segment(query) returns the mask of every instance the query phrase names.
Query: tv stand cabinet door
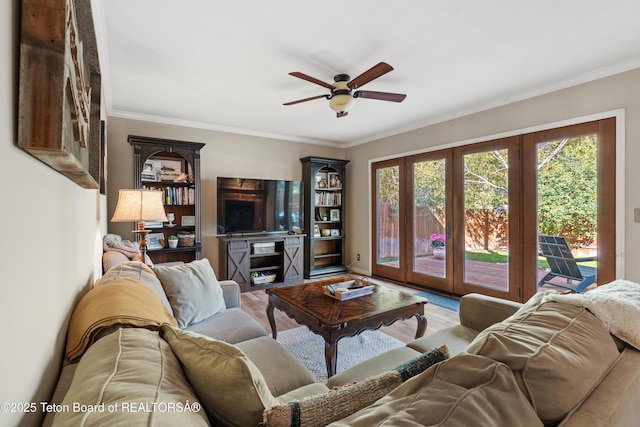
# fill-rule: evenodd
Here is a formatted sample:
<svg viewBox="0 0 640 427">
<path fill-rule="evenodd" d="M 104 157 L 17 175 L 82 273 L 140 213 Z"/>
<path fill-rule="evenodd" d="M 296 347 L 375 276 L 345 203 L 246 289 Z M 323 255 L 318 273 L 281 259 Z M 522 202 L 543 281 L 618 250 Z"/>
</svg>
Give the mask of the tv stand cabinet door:
<svg viewBox="0 0 640 427">
<path fill-rule="evenodd" d="M 288 284 L 299 283 L 303 283 L 304 279 L 303 277 L 304 257 L 303 251 L 304 239 L 302 236 L 297 236 L 293 237 L 285 237 L 283 267 L 284 268 L 283 277 L 284 282 Z"/>
<path fill-rule="evenodd" d="M 250 284 L 250 250 L 251 248 L 249 240 L 234 240 L 226 242 L 227 246 L 226 255 L 226 273 L 227 279 L 236 281 L 240 285 Z"/>
</svg>

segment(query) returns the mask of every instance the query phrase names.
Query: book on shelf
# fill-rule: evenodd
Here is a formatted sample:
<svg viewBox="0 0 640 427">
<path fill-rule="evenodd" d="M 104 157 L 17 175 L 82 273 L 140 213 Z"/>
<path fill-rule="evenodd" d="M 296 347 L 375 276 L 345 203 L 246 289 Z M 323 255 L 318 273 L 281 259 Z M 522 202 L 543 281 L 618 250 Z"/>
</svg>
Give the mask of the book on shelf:
<svg viewBox="0 0 640 427">
<path fill-rule="evenodd" d="M 333 206 L 337 206 L 341 205 L 341 198 L 342 194 L 339 192 L 326 192 L 323 191 L 315 193 L 315 204 L 318 205 Z"/>
<path fill-rule="evenodd" d="M 147 186 L 143 186 L 144 189 L 162 191 L 165 205 L 190 205 L 195 204 L 195 189 L 192 187 L 185 187 L 181 186 L 179 187 L 167 186 L 163 187 Z"/>
</svg>

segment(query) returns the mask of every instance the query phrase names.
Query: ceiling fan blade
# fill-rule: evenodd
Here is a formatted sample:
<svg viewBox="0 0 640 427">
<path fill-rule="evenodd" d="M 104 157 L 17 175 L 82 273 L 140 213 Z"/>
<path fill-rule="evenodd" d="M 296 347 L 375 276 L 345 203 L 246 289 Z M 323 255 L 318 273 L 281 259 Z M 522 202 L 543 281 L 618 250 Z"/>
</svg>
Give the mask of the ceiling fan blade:
<svg viewBox="0 0 640 427">
<path fill-rule="evenodd" d="M 354 97 L 359 98 L 365 98 L 396 102 L 402 102 L 406 98 L 406 94 L 390 93 L 385 92 L 369 91 L 357 91 L 354 93 Z"/>
<path fill-rule="evenodd" d="M 334 87 L 330 84 L 324 82 L 320 80 L 300 72 L 290 72 L 289 75 L 308 81 L 319 85 L 329 89 L 334 89 Z"/>
<path fill-rule="evenodd" d="M 353 89 L 362 86 L 367 83 L 393 70 L 393 68 L 388 64 L 384 62 L 381 62 L 376 65 L 363 73 L 349 82 L 348 86 Z"/>
<path fill-rule="evenodd" d="M 329 98 L 329 95 L 320 95 L 312 97 L 289 102 L 287 103 L 282 104 L 286 106 L 297 104 L 300 103 L 317 99 L 322 98 Z"/>
</svg>

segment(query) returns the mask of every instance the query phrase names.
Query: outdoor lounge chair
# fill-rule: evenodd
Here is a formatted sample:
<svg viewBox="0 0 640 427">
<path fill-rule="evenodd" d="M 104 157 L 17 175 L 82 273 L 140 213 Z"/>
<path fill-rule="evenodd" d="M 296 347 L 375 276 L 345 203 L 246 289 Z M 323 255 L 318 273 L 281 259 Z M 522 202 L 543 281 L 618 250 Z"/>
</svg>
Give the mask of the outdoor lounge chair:
<svg viewBox="0 0 640 427">
<path fill-rule="evenodd" d="M 591 261 L 597 259 L 594 257 L 575 259 L 567 243 L 565 238 L 561 236 L 556 236 L 540 235 L 539 239 L 540 255 L 545 257 L 549 264 L 550 270 L 538 283 L 538 288 L 546 284 L 571 290 L 577 293 L 584 291 L 587 287 L 596 282 L 596 277 L 597 269 L 592 267 L 578 265 L 578 262 Z M 561 281 L 558 280 L 552 281 L 558 278 L 565 279 Z"/>
</svg>

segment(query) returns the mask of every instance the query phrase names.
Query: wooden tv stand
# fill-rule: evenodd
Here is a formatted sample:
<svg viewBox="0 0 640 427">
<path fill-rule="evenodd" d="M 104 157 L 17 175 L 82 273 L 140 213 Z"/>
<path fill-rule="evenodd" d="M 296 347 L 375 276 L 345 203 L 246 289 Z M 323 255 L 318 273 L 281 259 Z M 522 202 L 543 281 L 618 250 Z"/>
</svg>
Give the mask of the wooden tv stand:
<svg viewBox="0 0 640 427">
<path fill-rule="evenodd" d="M 235 280 L 240 286 L 242 292 L 300 283 L 304 282 L 303 273 L 303 262 L 304 234 L 266 234 L 268 235 L 219 236 L 219 266 L 221 279 Z M 264 275 L 256 281 L 262 281 L 265 275 L 275 275 L 274 282 L 252 284 L 252 273 Z"/>
</svg>

